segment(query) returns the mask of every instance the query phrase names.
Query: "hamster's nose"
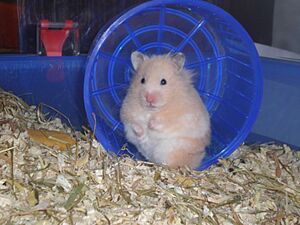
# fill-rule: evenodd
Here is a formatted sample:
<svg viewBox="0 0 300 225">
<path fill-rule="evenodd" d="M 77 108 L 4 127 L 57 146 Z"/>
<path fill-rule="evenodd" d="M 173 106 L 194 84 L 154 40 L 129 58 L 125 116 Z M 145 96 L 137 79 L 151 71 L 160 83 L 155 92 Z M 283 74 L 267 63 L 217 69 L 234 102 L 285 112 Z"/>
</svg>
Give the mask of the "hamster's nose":
<svg viewBox="0 0 300 225">
<path fill-rule="evenodd" d="M 146 93 L 145 98 L 147 102 L 151 104 L 155 102 L 156 98 L 154 94 L 150 93 Z"/>
</svg>

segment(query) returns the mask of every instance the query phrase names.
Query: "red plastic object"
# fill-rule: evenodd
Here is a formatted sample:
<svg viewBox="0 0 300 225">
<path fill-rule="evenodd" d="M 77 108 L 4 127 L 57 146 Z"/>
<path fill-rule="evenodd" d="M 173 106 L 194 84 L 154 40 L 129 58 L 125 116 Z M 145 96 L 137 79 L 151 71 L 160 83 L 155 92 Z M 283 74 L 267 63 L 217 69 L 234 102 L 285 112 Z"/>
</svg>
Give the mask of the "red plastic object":
<svg viewBox="0 0 300 225">
<path fill-rule="evenodd" d="M 49 56 L 62 56 L 62 50 L 64 43 L 68 36 L 70 32 L 70 31 L 73 27 L 73 21 L 71 20 L 66 20 L 62 29 L 58 28 L 54 29 L 49 29 L 49 24 L 50 26 L 49 20 L 45 19 L 40 21 L 41 29 L 40 33 L 42 42 L 46 51 L 46 55 Z"/>
</svg>

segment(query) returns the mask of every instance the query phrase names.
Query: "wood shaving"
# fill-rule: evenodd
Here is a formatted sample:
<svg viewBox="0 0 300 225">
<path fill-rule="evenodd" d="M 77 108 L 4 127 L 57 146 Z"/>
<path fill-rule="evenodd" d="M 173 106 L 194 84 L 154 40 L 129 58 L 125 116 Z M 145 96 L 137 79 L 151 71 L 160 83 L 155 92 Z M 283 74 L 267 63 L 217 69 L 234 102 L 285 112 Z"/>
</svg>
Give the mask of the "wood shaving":
<svg viewBox="0 0 300 225">
<path fill-rule="evenodd" d="M 31 139 L 36 142 L 46 145 L 51 148 L 54 147 L 56 147 L 60 149 L 61 150 L 65 150 L 69 147 L 76 144 L 75 140 L 65 133 L 64 132 L 54 131 L 52 129 L 52 131 L 41 129 L 40 130 L 28 129 L 27 131 L 30 138 Z"/>
<path fill-rule="evenodd" d="M 129 157 L 118 157 L 106 152 L 98 142 L 93 138 L 93 134 L 86 129 L 84 133 L 76 132 L 62 123 L 60 119 L 45 120 L 46 117 L 39 112 L 38 107 L 26 105 L 20 98 L 1 90 L 0 98 L 0 224 L 239 224 L 300 224 L 300 152 L 293 151 L 287 146 L 269 144 L 248 146 L 243 145 L 238 149 L 227 159 L 220 160 L 218 164 L 203 172 L 195 171 L 184 168 L 176 170 L 147 162 L 135 161 Z M 28 134 L 28 129 L 43 129 L 64 132 L 76 139 L 76 144 L 64 151 L 31 141 Z"/>
</svg>

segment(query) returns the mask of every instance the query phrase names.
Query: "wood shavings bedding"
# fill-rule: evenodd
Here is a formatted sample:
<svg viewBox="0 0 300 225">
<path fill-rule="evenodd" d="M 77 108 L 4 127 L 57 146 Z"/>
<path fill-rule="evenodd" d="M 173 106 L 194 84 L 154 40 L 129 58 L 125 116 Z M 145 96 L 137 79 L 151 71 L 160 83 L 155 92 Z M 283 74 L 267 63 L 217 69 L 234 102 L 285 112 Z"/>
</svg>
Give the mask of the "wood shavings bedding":
<svg viewBox="0 0 300 225">
<path fill-rule="evenodd" d="M 135 161 L 128 157 L 117 157 L 104 151 L 102 147 L 93 137 L 92 133 L 87 130 L 83 133 L 75 132 L 64 124 L 57 118 L 47 122 L 35 106 L 29 106 L 14 95 L 1 91 L 0 97 L 0 224 L 162 224 L 300 224 L 300 152 L 292 151 L 289 147 L 270 144 L 251 146 L 241 146 L 233 155 L 207 170 L 202 172 L 193 171 L 186 168 L 174 170 L 147 162 Z M 29 129 L 43 129 L 63 132 L 76 139 L 76 144 L 63 151 L 31 140 L 28 133 Z"/>
</svg>

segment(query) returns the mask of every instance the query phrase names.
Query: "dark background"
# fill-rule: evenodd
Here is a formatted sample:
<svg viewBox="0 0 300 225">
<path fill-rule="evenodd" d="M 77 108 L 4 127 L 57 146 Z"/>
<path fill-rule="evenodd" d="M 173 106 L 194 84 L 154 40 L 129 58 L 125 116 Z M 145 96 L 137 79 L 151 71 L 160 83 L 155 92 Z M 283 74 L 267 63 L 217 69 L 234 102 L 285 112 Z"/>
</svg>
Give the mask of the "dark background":
<svg viewBox="0 0 300 225">
<path fill-rule="evenodd" d="M 94 37 L 100 28 L 108 22 L 112 18 L 128 8 L 146 0 L 87 0 L 78 0 L 75 5 L 73 0 L 56 0 L 54 5 L 54 0 L 0 0 L 0 24 L 1 28 L 0 33 L 0 52 L 5 53 L 35 53 L 36 39 L 35 33 L 36 23 L 41 17 L 47 17 L 54 22 L 58 18 L 68 19 L 70 18 L 62 18 L 68 16 L 78 21 L 81 25 L 80 30 L 86 31 L 81 34 L 81 53 L 87 53 Z M 254 41 L 263 44 L 276 46 L 300 53 L 300 47 L 295 46 L 297 42 L 293 45 L 288 40 L 281 40 L 280 37 L 285 35 L 280 34 L 282 24 L 277 25 L 276 31 L 280 36 L 274 39 L 274 22 L 276 19 L 275 3 L 283 0 L 208 0 L 208 1 L 221 7 L 235 17 L 246 29 Z M 300 15 L 293 15 L 293 16 L 285 15 L 286 20 L 294 20 L 295 16 L 299 20 Z M 290 2 L 294 2 L 299 0 L 285 0 L 287 7 Z M 29 24 L 19 29 L 18 23 Z M 294 39 L 300 38 L 295 31 Z M 284 29 L 289 31 L 294 30 L 285 26 Z M 22 15 L 18 21 L 18 12 Z M 283 7 L 279 4 L 279 8 L 278 13 Z M 288 9 L 282 13 L 288 14 Z M 287 36 L 294 34 L 285 34 Z M 298 5 L 300 8 L 300 0 Z"/>
</svg>

